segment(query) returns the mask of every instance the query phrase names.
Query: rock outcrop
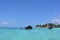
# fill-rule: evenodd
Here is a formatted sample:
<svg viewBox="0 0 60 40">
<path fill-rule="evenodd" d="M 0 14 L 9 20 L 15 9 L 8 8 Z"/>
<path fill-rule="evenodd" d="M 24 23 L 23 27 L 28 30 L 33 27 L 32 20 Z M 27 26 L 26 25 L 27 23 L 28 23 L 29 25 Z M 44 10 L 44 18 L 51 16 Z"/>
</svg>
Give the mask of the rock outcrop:
<svg viewBox="0 0 60 40">
<path fill-rule="evenodd" d="M 24 28 L 28 30 L 32 29 L 32 26 L 28 26 L 26 27 Z"/>
</svg>

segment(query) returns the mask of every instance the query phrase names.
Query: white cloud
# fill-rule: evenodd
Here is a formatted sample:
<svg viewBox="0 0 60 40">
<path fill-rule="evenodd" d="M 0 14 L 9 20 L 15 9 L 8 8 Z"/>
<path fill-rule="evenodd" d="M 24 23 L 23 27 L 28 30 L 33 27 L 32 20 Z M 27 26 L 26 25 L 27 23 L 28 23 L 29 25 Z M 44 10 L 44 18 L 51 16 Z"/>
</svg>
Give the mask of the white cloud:
<svg viewBox="0 0 60 40">
<path fill-rule="evenodd" d="M 1 21 L 3 22 L 0 22 L 0 25 L 8 25 L 9 23 L 5 21 Z"/>
<path fill-rule="evenodd" d="M 53 19 L 52 18 L 51 23 L 60 24 L 60 19 Z"/>
<path fill-rule="evenodd" d="M 56 17 L 50 20 L 50 22 L 56 24 L 60 24 L 60 15 L 57 15 Z"/>
<path fill-rule="evenodd" d="M 17 22 L 13 21 L 8 21 L 10 22 L 4 21 L 0 21 L 0 27 L 16 27 L 18 25 Z"/>
</svg>

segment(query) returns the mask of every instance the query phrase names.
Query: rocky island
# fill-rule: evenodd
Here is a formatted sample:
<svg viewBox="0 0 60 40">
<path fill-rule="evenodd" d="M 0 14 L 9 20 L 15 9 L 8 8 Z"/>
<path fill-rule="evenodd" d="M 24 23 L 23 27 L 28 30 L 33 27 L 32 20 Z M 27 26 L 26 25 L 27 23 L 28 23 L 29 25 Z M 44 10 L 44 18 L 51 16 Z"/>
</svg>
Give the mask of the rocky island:
<svg viewBox="0 0 60 40">
<path fill-rule="evenodd" d="M 60 24 L 55 24 L 51 23 L 48 23 L 44 24 L 40 25 L 42 24 L 38 25 L 36 25 L 36 28 L 50 28 L 48 29 L 56 28 L 60 28 Z M 33 29 L 33 27 L 29 25 L 30 26 L 25 27 L 25 29 L 29 30 Z"/>
</svg>

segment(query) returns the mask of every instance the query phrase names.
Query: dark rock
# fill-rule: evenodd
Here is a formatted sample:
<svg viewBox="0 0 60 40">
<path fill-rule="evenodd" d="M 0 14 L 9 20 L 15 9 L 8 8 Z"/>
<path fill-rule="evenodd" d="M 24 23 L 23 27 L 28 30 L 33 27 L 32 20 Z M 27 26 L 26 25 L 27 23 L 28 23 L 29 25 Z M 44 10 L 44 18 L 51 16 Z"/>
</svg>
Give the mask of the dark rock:
<svg viewBox="0 0 60 40">
<path fill-rule="evenodd" d="M 49 29 L 52 29 L 54 27 L 50 26 Z"/>
<path fill-rule="evenodd" d="M 32 26 L 28 26 L 24 28 L 27 29 L 29 30 L 32 29 Z"/>
</svg>

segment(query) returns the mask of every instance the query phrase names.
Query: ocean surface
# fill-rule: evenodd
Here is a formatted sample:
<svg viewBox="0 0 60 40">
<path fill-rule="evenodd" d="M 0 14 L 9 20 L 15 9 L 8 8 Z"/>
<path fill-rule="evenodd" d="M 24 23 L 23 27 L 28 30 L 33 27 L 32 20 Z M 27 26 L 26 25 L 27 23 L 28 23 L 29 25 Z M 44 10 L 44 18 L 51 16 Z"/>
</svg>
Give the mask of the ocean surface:
<svg viewBox="0 0 60 40">
<path fill-rule="evenodd" d="M 10 29 L 12 28 L 8 29 L 10 28 L 4 29 L 6 28 L 0 28 L 0 40 L 60 40 L 60 28 L 55 28 L 51 29 L 45 28 L 38 28 L 30 30 L 20 29 Z"/>
</svg>

